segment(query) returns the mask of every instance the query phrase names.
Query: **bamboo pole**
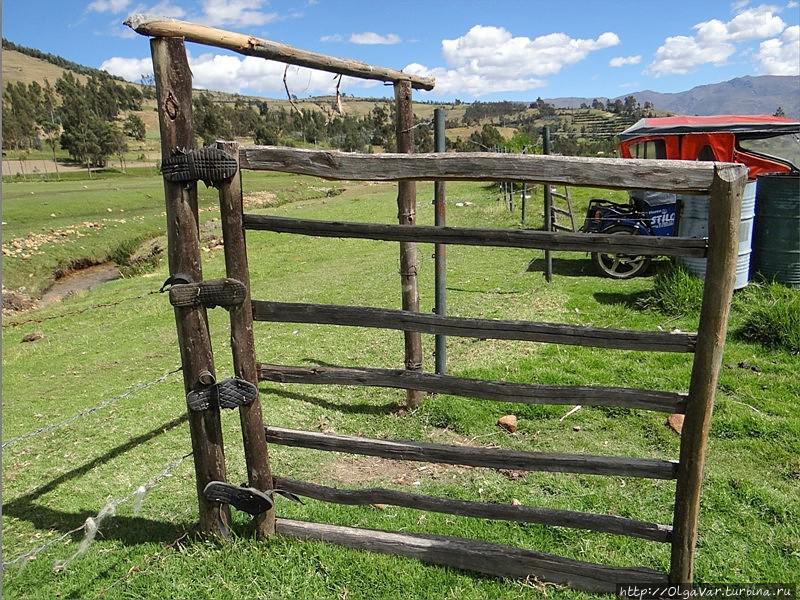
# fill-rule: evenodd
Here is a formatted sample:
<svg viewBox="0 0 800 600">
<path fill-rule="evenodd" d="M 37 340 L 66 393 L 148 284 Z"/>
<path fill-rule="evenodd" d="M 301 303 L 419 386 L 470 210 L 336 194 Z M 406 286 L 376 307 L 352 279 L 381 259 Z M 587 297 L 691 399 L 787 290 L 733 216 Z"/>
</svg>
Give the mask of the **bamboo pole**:
<svg viewBox="0 0 800 600">
<path fill-rule="evenodd" d="M 151 41 L 161 138 L 162 159 L 168 157 L 175 148 L 190 149 L 195 145 L 192 124 L 192 100 L 191 77 L 183 40 L 176 38 L 156 38 Z M 200 530 L 204 533 L 225 537 L 229 535 L 230 514 L 227 505 L 209 502 L 203 496 L 202 491 L 211 480 L 225 481 L 226 477 L 222 432 L 218 407 L 199 412 L 189 411 L 189 421 L 194 459 L 199 509 Z M 197 184 L 173 183 L 164 179 L 166 206 L 168 254 L 170 274 L 181 273 L 198 282 L 202 280 L 197 194 Z M 183 370 L 185 393 L 214 381 L 214 363 L 205 307 L 174 307 Z"/>
<path fill-rule="evenodd" d="M 247 294 L 241 305 L 230 308 L 231 345 L 235 375 L 258 386 L 249 274 L 245 234 L 242 223 L 243 206 L 241 172 L 237 170 L 237 174 L 231 179 L 220 184 L 219 191 L 226 271 L 227 276 L 244 284 Z M 257 397 L 252 403 L 239 408 L 248 481 L 251 487 L 264 491 L 274 489 L 267 447 L 263 432 L 264 426 L 260 401 Z M 254 522 L 257 536 L 262 538 L 273 534 L 275 529 L 275 508 L 256 516 Z M 218 142 L 216 146 L 238 159 L 238 142 Z"/>
<path fill-rule="evenodd" d="M 412 85 L 407 81 L 394 83 L 396 110 L 396 127 L 397 149 L 399 153 L 414 153 L 413 128 Z M 402 307 L 404 311 L 419 312 L 419 299 L 417 283 L 417 248 L 415 242 L 400 242 L 400 264 Z M 416 222 L 416 183 L 412 181 L 400 181 L 398 185 L 398 194 L 397 199 L 399 224 L 405 226 L 414 226 Z M 417 332 L 404 331 L 405 349 L 405 369 L 413 371 L 421 371 L 423 361 L 421 335 Z M 419 406 L 422 396 L 421 392 L 414 390 L 407 390 L 407 406 L 412 409 Z"/>
<path fill-rule="evenodd" d="M 709 215 L 709 248 L 697 343 L 691 378 L 684 426 L 682 431 L 674 516 L 674 532 L 671 556 L 670 582 L 674 584 L 691 584 L 693 580 L 693 565 L 697 535 L 704 464 L 715 392 L 722 359 L 730 307 L 735 279 L 742 195 L 747 179 L 747 170 L 742 165 L 717 166 L 711 191 Z"/>
</svg>

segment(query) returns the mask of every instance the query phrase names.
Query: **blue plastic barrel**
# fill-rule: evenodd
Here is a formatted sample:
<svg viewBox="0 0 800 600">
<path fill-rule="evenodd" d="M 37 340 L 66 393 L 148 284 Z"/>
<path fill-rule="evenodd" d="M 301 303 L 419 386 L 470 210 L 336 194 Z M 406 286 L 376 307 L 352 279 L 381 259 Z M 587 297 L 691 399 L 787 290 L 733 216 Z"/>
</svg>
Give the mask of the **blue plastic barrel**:
<svg viewBox="0 0 800 600">
<path fill-rule="evenodd" d="M 759 177 L 757 194 L 758 204 L 755 232 L 753 271 L 758 272 L 770 280 L 774 280 L 795 288 L 800 288 L 800 177 L 796 173 L 785 175 L 770 175 Z"/>
<path fill-rule="evenodd" d="M 756 181 L 751 181 L 746 185 L 742 201 L 741 223 L 739 229 L 739 244 L 736 271 L 735 289 L 740 289 L 746 287 L 749 281 L 749 277 L 752 246 L 752 239 L 756 197 Z M 679 211 L 678 236 L 690 238 L 708 238 L 708 221 L 709 195 L 700 196 L 678 195 Z M 685 266 L 690 272 L 702 279 L 705 278 L 707 258 L 679 257 L 679 262 Z"/>
</svg>

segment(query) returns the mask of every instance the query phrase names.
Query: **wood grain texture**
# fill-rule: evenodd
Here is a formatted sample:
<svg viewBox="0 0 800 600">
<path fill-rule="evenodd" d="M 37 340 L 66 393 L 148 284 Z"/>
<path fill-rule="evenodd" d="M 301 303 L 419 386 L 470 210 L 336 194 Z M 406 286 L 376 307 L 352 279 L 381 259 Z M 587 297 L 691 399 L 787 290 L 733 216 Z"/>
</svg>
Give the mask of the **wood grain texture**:
<svg viewBox="0 0 800 600">
<path fill-rule="evenodd" d="M 735 277 L 742 198 L 747 179 L 747 167 L 738 165 L 717 169 L 711 193 L 709 215 L 709 251 L 699 326 L 698 337 L 689 390 L 689 400 L 681 436 L 680 461 L 673 522 L 675 529 L 671 557 L 670 582 L 678 584 L 688 584 L 693 582 L 693 566 L 699 516 L 704 465 L 710 424 L 718 378 L 722 360 Z"/>
<path fill-rule="evenodd" d="M 432 90 L 436 82 L 433 78 L 411 75 L 398 70 L 374 66 L 360 61 L 339 58 L 300 49 L 284 44 L 248 35 L 175 19 L 138 14 L 133 14 L 126 19 L 125 24 L 140 34 L 155 37 L 182 37 L 189 41 L 210 46 L 228 49 L 247 56 L 252 56 L 363 79 L 391 82 L 408 81 L 415 89 Z"/>
<path fill-rule="evenodd" d="M 394 459 L 502 469 L 516 469 L 528 471 L 574 473 L 623 476 L 659 479 L 674 479 L 677 465 L 675 461 L 581 454 L 547 453 L 537 453 L 482 447 L 456 446 L 408 441 L 395 441 L 268 427 L 266 431 L 267 441 L 282 445 L 383 457 Z"/>
<path fill-rule="evenodd" d="M 505 339 L 643 351 L 680 352 L 693 352 L 697 339 L 696 334 L 680 333 L 650 332 L 522 321 L 481 319 L 457 317 L 442 317 L 432 314 L 368 307 L 277 302 L 252 300 L 253 316 L 255 321 L 287 322 L 411 330 L 429 334 L 437 334 L 484 339 Z"/>
<path fill-rule="evenodd" d="M 546 249 L 562 251 L 576 251 L 618 253 L 636 255 L 705 257 L 708 243 L 703 239 L 670 237 L 619 235 L 594 233 L 581 233 L 529 230 L 426 226 L 418 225 L 412 228 L 398 225 L 315 220 L 265 215 L 245 214 L 243 223 L 247 229 L 323 237 L 352 238 L 388 241 L 437 243 L 462 245 Z"/>
<path fill-rule="evenodd" d="M 508 180 L 619 189 L 643 189 L 674 192 L 707 193 L 711 188 L 715 165 L 720 163 L 669 160 L 595 158 L 516 154 L 469 153 L 381 154 L 347 153 L 336 151 L 299 149 L 273 146 L 247 146 L 240 149 L 241 167 L 247 169 L 276 171 L 310 175 L 333 180 L 389 181 L 402 180 Z"/>
<path fill-rule="evenodd" d="M 533 551 L 481 541 L 441 536 L 389 532 L 285 519 L 277 519 L 276 529 L 279 534 L 298 539 L 323 541 L 355 549 L 414 558 L 427 563 L 482 573 L 495 577 L 524 579 L 529 577 L 560 584 L 591 592 L 614 593 L 617 583 L 662 584 L 666 582 L 665 573 L 649 569 L 632 567 L 614 567 L 579 561 Z"/>
<path fill-rule="evenodd" d="M 455 500 L 380 488 L 351 490 L 341 489 L 275 476 L 275 488 L 318 500 L 347 505 L 365 505 L 384 504 L 420 510 L 480 518 L 535 523 L 616 534 L 663 542 L 670 542 L 672 526 L 645 522 L 617 516 L 515 505 Z"/>
<path fill-rule="evenodd" d="M 236 176 L 219 184 L 219 197 L 226 269 L 227 277 L 241 282 L 247 291 L 242 303 L 229 309 L 231 350 L 235 375 L 257 386 L 258 378 L 256 362 L 248 262 L 244 231 L 242 223 L 243 206 L 241 172 L 237 170 Z M 257 395 L 254 401 L 239 408 L 240 419 L 249 486 L 264 491 L 273 489 L 273 485 L 267 446 L 263 437 L 264 424 L 260 400 Z M 258 537 L 265 537 L 274 533 L 275 508 L 254 517 L 255 532 Z M 218 142 L 217 147 L 238 158 L 238 144 L 234 142 Z"/>
<path fill-rule="evenodd" d="M 258 363 L 259 380 L 283 383 L 350 385 L 412 389 L 432 393 L 450 394 L 496 401 L 530 404 L 547 404 L 605 406 L 619 406 L 671 413 L 685 413 L 686 394 L 670 392 L 614 387 L 582 386 L 556 386 L 479 380 L 401 370 L 370 368 L 348 368 L 324 366 L 302 367 Z"/>
<path fill-rule="evenodd" d="M 190 149 L 194 147 L 194 134 L 192 126 L 192 100 L 191 75 L 183 41 L 175 38 L 151 39 L 151 52 L 153 60 L 160 128 L 162 157 L 168 157 L 177 148 Z M 207 501 L 201 492 L 210 481 L 226 481 L 226 472 L 223 441 L 219 410 L 215 407 L 201 412 L 190 411 L 188 416 L 194 457 L 199 513 L 200 528 L 203 533 L 224 537 L 229 535 L 230 512 L 227 506 Z M 199 283 L 202 279 L 197 193 L 196 183 L 187 184 L 170 182 L 164 179 L 166 205 L 167 251 L 170 274 L 183 273 Z M 205 307 L 174 307 L 185 389 L 187 394 L 198 386 L 201 372 L 214 373 L 214 362 Z"/>
</svg>

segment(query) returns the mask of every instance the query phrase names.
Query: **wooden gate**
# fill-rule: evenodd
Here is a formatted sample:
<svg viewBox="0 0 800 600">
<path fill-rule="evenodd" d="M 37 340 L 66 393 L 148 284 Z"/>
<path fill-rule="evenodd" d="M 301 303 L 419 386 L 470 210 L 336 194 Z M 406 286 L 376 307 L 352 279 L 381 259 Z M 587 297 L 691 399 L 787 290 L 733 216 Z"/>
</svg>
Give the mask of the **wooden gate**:
<svg viewBox="0 0 800 600">
<path fill-rule="evenodd" d="M 151 37 L 164 164 L 190 165 L 196 180 L 208 176 L 219 189 L 227 282 L 202 282 L 195 181 L 165 175 L 170 274 L 190 280 L 198 292 L 187 305 L 174 302 L 186 392 L 196 398 L 216 385 L 206 310 L 221 300 L 202 301 L 213 286 L 244 284 L 243 298 L 230 308 L 231 338 L 236 378 L 256 385 L 260 380 L 312 384 L 377 386 L 409 390 L 412 404 L 422 392 L 444 393 L 508 402 L 617 406 L 686 415 L 678 460 L 575 454 L 542 453 L 365 438 L 264 426 L 258 397 L 240 407 L 249 485 L 261 491 L 279 488 L 303 496 L 340 504 L 383 504 L 476 517 L 548 524 L 637 537 L 672 545 L 670 573 L 641 568 L 604 566 L 476 540 L 388 532 L 276 518 L 272 509 L 255 517 L 258 535 L 277 534 L 336 543 L 355 548 L 413 557 L 424 561 L 506 577 L 534 577 L 593 591 L 613 591 L 618 583 L 691 583 L 706 444 L 733 288 L 741 198 L 747 169 L 733 164 L 472 153 L 412 155 L 410 97 L 412 87 L 430 89 L 434 82 L 395 71 L 313 54 L 259 39 L 177 21 L 132 19 L 131 27 Z M 419 313 L 416 286 L 416 242 L 633 254 L 707 257 L 708 263 L 698 334 L 650 332 L 542 323 L 449 317 Z M 183 38 L 285 62 L 394 83 L 398 108 L 397 134 L 400 153 L 375 155 L 273 147 L 239 147 L 234 143 L 217 143 L 218 153 L 192 153 L 191 82 Z M 454 500 L 392 490 L 346 490 L 271 475 L 267 450 L 268 443 L 405 460 L 493 468 L 676 480 L 676 496 L 672 526 L 608 515 Z M 708 240 L 538 231 L 415 226 L 415 184 L 416 180 L 523 180 L 550 184 L 711 194 Z M 623 388 L 552 386 L 476 380 L 421 372 L 421 333 L 540 342 L 643 351 L 694 353 L 688 394 Z M 244 230 L 400 242 L 404 310 L 251 300 Z M 399 225 L 321 221 L 244 213 L 239 168 L 287 172 L 340 180 L 399 181 Z M 253 320 L 387 328 L 406 334 L 405 370 L 258 364 L 253 341 Z M 228 526 L 227 507 L 204 498 L 205 484 L 226 479 L 218 405 L 212 402 L 190 415 L 202 531 L 224 536 Z"/>
</svg>

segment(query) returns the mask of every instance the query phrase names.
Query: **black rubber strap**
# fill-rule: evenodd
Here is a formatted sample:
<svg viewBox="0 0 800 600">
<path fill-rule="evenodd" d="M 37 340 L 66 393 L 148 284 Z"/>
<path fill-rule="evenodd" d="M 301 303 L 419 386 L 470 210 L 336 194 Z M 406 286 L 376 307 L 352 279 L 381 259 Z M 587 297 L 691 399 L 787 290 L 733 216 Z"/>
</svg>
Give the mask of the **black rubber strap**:
<svg viewBox="0 0 800 600">
<path fill-rule="evenodd" d="M 171 182 L 183 182 L 202 181 L 208 186 L 215 185 L 232 177 L 237 173 L 238 167 L 236 159 L 219 148 L 209 146 L 197 150 L 183 151 L 178 151 L 162 161 L 161 172 L 165 179 Z"/>
<path fill-rule="evenodd" d="M 262 491 L 245 485 L 237 486 L 226 482 L 212 481 L 207 484 L 203 491 L 203 495 L 207 500 L 231 505 L 238 510 L 248 513 L 254 516 L 270 510 L 274 505 L 273 495 L 278 494 L 302 504 L 302 500 L 292 493 L 279 489 Z"/>
<path fill-rule="evenodd" d="M 173 285 L 169 291 L 170 302 L 173 306 L 182 307 L 202 306 L 209 308 L 220 306 L 227 308 L 241 305 L 246 298 L 247 290 L 243 283 L 234 279 L 227 278 L 180 285 Z"/>
<path fill-rule="evenodd" d="M 189 392 L 187 396 L 187 405 L 191 411 L 201 411 L 206 410 L 213 406 L 219 406 L 219 408 L 235 408 L 252 403 L 257 397 L 258 391 L 255 385 L 243 379 L 235 377 L 221 381 L 209 386 Z"/>
</svg>

